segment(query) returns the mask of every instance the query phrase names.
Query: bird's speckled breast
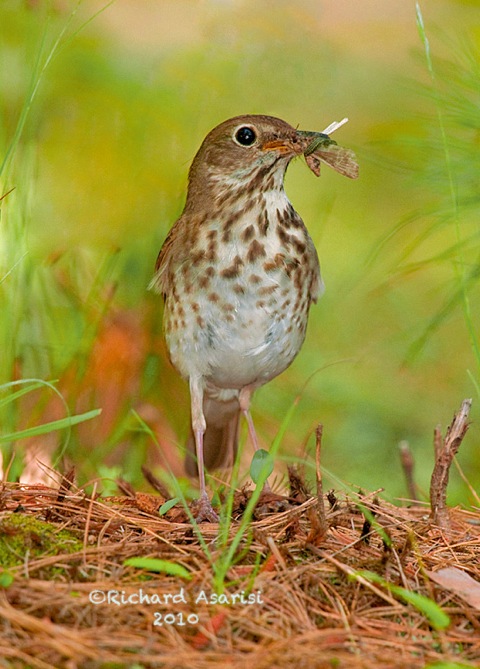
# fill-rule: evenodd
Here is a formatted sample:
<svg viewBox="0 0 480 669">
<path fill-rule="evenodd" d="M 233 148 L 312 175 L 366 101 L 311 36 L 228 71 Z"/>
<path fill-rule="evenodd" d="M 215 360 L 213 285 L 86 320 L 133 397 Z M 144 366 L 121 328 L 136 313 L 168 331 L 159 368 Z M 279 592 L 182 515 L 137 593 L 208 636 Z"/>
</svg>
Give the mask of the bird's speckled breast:
<svg viewBox="0 0 480 669">
<path fill-rule="evenodd" d="M 263 384 L 286 369 L 298 352 L 304 340 L 310 303 L 318 290 L 319 268 L 316 250 L 302 221 L 282 191 L 265 192 L 254 202 L 239 202 L 226 221 L 214 216 L 203 225 L 186 258 L 182 258 L 173 266 L 171 279 L 175 289 L 165 304 L 165 320 L 168 345 L 172 362 L 184 377 L 202 376 L 217 387 L 238 389 L 251 384 Z M 187 295 L 181 306 L 175 298 L 176 293 Z"/>
</svg>

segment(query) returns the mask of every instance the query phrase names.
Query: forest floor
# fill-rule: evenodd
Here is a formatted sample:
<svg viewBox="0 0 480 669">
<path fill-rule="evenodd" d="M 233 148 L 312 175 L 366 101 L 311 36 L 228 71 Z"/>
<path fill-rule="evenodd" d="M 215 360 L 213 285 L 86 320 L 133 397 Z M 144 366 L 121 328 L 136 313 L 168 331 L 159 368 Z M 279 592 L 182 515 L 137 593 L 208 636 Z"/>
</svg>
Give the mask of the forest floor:
<svg viewBox="0 0 480 669">
<path fill-rule="evenodd" d="M 301 471 L 290 469 L 288 494 L 262 493 L 250 517 L 245 515 L 251 490 L 238 490 L 222 502 L 231 504 L 227 522 L 194 524 L 180 503 L 168 509 L 163 494 L 137 493 L 119 481 L 120 497 L 100 497 L 77 488 L 68 475 L 60 487 L 4 483 L 0 490 L 0 667 L 45 669 L 182 668 L 206 669 L 212 667 L 284 669 L 288 667 L 370 669 L 441 667 L 451 669 L 480 666 L 480 509 L 439 508 L 415 501 L 398 506 L 383 501 L 377 493 L 322 493 L 320 479 L 314 494 L 306 488 Z M 456 429 L 451 426 L 436 455 L 440 463 Z M 435 484 L 440 486 L 447 485 L 440 475 Z"/>
</svg>

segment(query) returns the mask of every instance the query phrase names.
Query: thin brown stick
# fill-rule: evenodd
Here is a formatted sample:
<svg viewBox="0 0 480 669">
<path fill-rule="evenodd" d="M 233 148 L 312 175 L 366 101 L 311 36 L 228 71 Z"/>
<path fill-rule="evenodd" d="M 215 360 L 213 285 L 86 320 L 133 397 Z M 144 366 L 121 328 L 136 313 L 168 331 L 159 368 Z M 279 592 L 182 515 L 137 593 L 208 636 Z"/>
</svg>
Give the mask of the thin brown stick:
<svg viewBox="0 0 480 669">
<path fill-rule="evenodd" d="M 417 486 L 414 477 L 414 457 L 407 441 L 400 441 L 399 446 L 400 458 L 402 467 L 406 480 L 409 498 L 417 503 L 418 497 Z"/>
<path fill-rule="evenodd" d="M 94 483 L 86 517 L 84 533 L 83 550 L 83 565 L 86 566 L 87 564 L 87 553 L 86 553 L 88 545 L 89 529 L 92 516 L 93 507 L 96 496 L 97 484 L 97 480 Z"/>
<path fill-rule="evenodd" d="M 316 489 L 317 497 L 315 510 L 312 507 L 309 517 L 311 522 L 312 528 L 307 538 L 307 543 L 311 543 L 317 545 L 323 540 L 327 533 L 328 529 L 328 525 L 323 494 L 323 486 L 321 468 L 321 450 L 323 431 L 323 425 L 319 424 L 316 429 L 315 433 L 316 439 Z"/>
<path fill-rule="evenodd" d="M 169 499 L 171 496 L 167 488 L 144 464 L 141 468 L 143 475 L 149 484 L 158 492 L 166 499 Z"/>
<path fill-rule="evenodd" d="M 468 421 L 469 412 L 471 407 L 472 399 L 465 399 L 463 402 L 459 412 L 455 414 L 452 422 L 448 428 L 444 439 L 441 448 L 439 448 L 437 429 L 435 432 L 434 444 L 436 453 L 436 459 L 431 479 L 430 489 L 431 517 L 434 523 L 445 530 L 450 530 L 450 523 L 446 501 L 450 467 L 469 426 Z"/>
<path fill-rule="evenodd" d="M 316 481 L 317 503 L 317 508 L 320 521 L 320 527 L 322 532 L 326 534 L 328 527 L 325 508 L 323 492 L 323 484 L 321 468 L 321 452 L 323 432 L 323 425 L 319 424 L 316 429 Z"/>
</svg>

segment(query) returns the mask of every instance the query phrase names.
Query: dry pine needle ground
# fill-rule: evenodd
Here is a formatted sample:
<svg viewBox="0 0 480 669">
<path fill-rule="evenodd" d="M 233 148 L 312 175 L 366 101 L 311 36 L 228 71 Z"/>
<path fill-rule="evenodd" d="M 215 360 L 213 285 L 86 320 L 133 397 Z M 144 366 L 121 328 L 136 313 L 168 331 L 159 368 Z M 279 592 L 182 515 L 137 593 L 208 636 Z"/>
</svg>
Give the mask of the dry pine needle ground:
<svg viewBox="0 0 480 669">
<path fill-rule="evenodd" d="M 282 667 L 418 668 L 443 660 L 477 667 L 480 661 L 479 599 L 454 586 L 442 587 L 431 576 L 449 566 L 480 581 L 480 512 L 451 509 L 449 533 L 431 523 L 427 506 L 398 507 L 379 500 L 373 495 L 329 496 L 326 534 L 319 531 L 317 498 L 304 498 L 297 489 L 282 505 L 272 498 L 259 507 L 249 533 L 241 540 L 234 563 L 227 572 L 225 592 L 255 596 L 255 603 L 214 604 L 205 601 L 215 592 L 212 566 L 189 523 L 173 508 L 165 518 L 157 514 L 162 498 L 147 494 L 92 500 L 78 490 L 63 492 L 46 487 L 5 484 L 0 497 L 0 541 L 3 567 L 9 564 L 0 600 L 0 667 L 69 668 L 129 667 L 202 668 L 215 667 Z M 390 585 L 424 595 L 439 605 L 451 620 L 446 629 L 434 629 L 426 613 L 403 599 Z M 185 567 L 191 578 L 155 573 L 124 565 L 125 560 L 134 556 L 156 557 Z M 117 591 L 117 598 L 156 594 L 157 602 L 91 603 L 95 592 Z M 223 553 L 217 546 L 217 526 L 204 524 L 201 529 L 214 563 L 218 563 Z M 352 574 L 367 570 L 385 579 L 379 583 Z M 241 491 L 235 497 L 234 514 L 240 510 L 249 494 Z M 238 530 L 238 519 L 230 526 L 230 541 Z M 52 526 L 59 540 L 51 541 Z"/>
</svg>

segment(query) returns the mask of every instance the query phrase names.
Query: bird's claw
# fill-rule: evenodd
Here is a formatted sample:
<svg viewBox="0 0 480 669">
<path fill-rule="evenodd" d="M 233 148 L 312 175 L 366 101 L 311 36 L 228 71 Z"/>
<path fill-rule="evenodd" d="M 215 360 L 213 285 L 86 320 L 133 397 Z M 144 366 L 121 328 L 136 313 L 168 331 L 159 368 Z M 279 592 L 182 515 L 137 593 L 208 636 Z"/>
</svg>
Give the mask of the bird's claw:
<svg viewBox="0 0 480 669">
<path fill-rule="evenodd" d="M 194 518 L 197 523 L 201 523 L 207 521 L 213 523 L 219 523 L 219 516 L 214 510 L 210 501 L 206 493 L 202 493 L 200 497 L 195 503 L 193 511 L 194 511 Z"/>
</svg>

